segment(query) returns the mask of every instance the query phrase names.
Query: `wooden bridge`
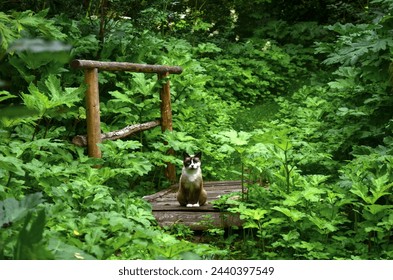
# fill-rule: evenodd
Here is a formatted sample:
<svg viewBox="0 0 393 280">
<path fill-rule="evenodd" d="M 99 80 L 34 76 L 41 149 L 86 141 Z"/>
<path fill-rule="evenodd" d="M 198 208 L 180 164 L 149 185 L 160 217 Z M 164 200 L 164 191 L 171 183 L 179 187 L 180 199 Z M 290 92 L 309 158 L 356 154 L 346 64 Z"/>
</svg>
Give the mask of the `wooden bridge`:
<svg viewBox="0 0 393 280">
<path fill-rule="evenodd" d="M 172 131 L 172 116 L 170 90 L 170 82 L 168 78 L 169 74 L 181 74 L 183 70 L 180 66 L 152 65 L 121 62 L 106 62 L 87 60 L 75 60 L 70 63 L 72 67 L 78 69 L 83 69 L 85 73 L 85 81 L 87 85 L 86 95 L 86 107 L 87 135 L 79 135 L 74 137 L 73 144 L 81 146 L 87 146 L 89 156 L 99 158 L 101 158 L 101 150 L 97 144 L 104 140 L 112 140 L 122 138 L 136 132 L 145 130 L 160 125 L 162 132 L 167 130 Z M 99 71 L 123 71 L 149 73 L 157 73 L 158 79 L 163 81 L 160 93 L 161 106 L 160 104 L 161 117 L 160 120 L 156 120 L 141 124 L 130 125 L 120 130 L 107 133 L 101 133 L 100 120 L 100 106 L 98 72 Z M 201 230 L 213 227 L 227 227 L 241 224 L 239 217 L 227 212 L 222 212 L 217 208 L 213 207 L 212 202 L 221 196 L 233 192 L 242 192 L 241 181 L 225 181 L 223 182 L 206 182 L 204 185 L 208 195 L 208 203 L 202 207 L 194 208 L 181 207 L 176 199 L 177 185 L 169 189 L 145 197 L 152 205 L 153 213 L 156 218 L 159 225 L 164 226 L 169 226 L 181 223 L 195 230 Z M 175 166 L 168 162 L 165 173 L 170 183 L 176 183 L 176 178 Z M 174 153 L 173 149 L 169 149 L 167 153 L 173 155 Z"/>
<path fill-rule="evenodd" d="M 213 181 L 211 182 L 205 182 L 204 185 L 208 195 L 208 201 L 204 206 L 198 207 L 188 207 L 180 206 L 176 198 L 176 194 L 178 185 L 174 185 L 170 188 L 151 195 L 145 196 L 144 199 L 151 203 L 154 216 L 160 226 L 172 226 L 178 224 L 182 224 L 187 226 L 194 230 L 204 230 L 210 228 L 227 228 L 233 226 L 240 226 L 241 222 L 239 216 L 219 209 L 213 206 L 212 201 L 216 200 L 223 195 L 242 191 L 241 181 Z"/>
</svg>

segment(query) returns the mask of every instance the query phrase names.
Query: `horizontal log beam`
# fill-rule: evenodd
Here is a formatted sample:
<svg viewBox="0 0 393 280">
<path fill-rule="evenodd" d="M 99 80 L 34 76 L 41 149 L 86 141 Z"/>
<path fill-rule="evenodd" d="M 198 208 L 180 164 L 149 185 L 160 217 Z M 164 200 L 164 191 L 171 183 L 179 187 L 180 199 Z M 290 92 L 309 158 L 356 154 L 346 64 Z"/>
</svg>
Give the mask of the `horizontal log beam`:
<svg viewBox="0 0 393 280">
<path fill-rule="evenodd" d="M 101 141 L 106 140 L 114 140 L 118 139 L 123 138 L 137 132 L 146 130 L 157 126 L 161 124 L 159 120 L 155 120 L 155 121 L 146 122 L 146 123 L 130 125 L 122 129 L 115 131 L 101 134 Z M 87 146 L 87 136 L 85 135 L 77 135 L 72 139 L 72 143 L 78 146 Z"/>
<path fill-rule="evenodd" d="M 89 60 L 81 60 L 78 59 L 71 61 L 70 65 L 74 68 L 85 69 L 92 69 L 97 68 L 98 70 L 117 71 L 129 71 L 133 72 L 154 73 L 163 73 L 178 74 L 182 73 L 183 69 L 178 66 L 154 65 L 144 64 L 140 64 L 124 62 L 104 62 Z"/>
</svg>

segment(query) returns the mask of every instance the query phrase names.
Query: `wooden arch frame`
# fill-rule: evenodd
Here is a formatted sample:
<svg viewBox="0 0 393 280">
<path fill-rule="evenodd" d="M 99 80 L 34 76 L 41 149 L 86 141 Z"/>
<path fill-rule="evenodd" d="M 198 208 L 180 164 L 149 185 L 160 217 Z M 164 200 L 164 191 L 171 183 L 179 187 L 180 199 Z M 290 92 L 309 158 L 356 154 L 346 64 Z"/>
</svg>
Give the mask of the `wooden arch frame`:
<svg viewBox="0 0 393 280">
<path fill-rule="evenodd" d="M 88 86 L 86 93 L 86 105 L 87 113 L 86 117 L 87 121 L 87 139 L 88 155 L 97 158 L 101 158 L 101 151 L 98 145 L 102 140 L 100 121 L 99 89 L 98 76 L 98 70 L 109 71 L 124 71 L 148 73 L 156 73 L 159 80 L 165 78 L 171 74 L 181 74 L 183 70 L 181 67 L 177 66 L 153 65 L 122 62 L 104 62 L 89 60 L 73 60 L 71 63 L 71 67 L 78 69 L 84 69 L 85 73 L 85 81 Z M 170 92 L 170 83 L 169 80 L 163 84 L 160 92 L 161 108 L 161 118 L 160 122 L 162 132 L 168 130 L 172 131 L 172 116 Z M 167 163 L 166 174 L 167 177 L 172 183 L 176 181 L 176 176 L 175 167 L 172 163 Z M 172 148 L 168 153 L 173 154 Z"/>
</svg>

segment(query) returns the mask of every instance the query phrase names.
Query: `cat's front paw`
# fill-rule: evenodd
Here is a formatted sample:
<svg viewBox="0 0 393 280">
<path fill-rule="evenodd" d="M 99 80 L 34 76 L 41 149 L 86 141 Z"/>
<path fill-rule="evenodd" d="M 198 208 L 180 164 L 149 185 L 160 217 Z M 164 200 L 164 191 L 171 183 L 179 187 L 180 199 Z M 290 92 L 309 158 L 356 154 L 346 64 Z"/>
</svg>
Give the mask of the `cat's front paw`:
<svg viewBox="0 0 393 280">
<path fill-rule="evenodd" d="M 200 207 L 199 202 L 195 204 L 190 204 L 190 203 L 185 206 L 188 207 Z"/>
</svg>

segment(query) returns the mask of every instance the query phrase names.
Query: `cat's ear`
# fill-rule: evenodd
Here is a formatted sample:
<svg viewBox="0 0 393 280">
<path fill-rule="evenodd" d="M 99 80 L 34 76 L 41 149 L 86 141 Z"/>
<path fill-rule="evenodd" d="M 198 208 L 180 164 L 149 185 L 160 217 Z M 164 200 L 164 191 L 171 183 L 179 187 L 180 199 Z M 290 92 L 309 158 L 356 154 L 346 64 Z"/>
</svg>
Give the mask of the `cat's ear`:
<svg viewBox="0 0 393 280">
<path fill-rule="evenodd" d="M 190 156 L 187 152 L 183 152 L 183 157 L 184 159 L 188 157 L 190 157 Z"/>
<path fill-rule="evenodd" d="M 196 157 L 200 159 L 202 158 L 202 152 L 199 152 L 195 154 L 195 158 Z"/>
</svg>

